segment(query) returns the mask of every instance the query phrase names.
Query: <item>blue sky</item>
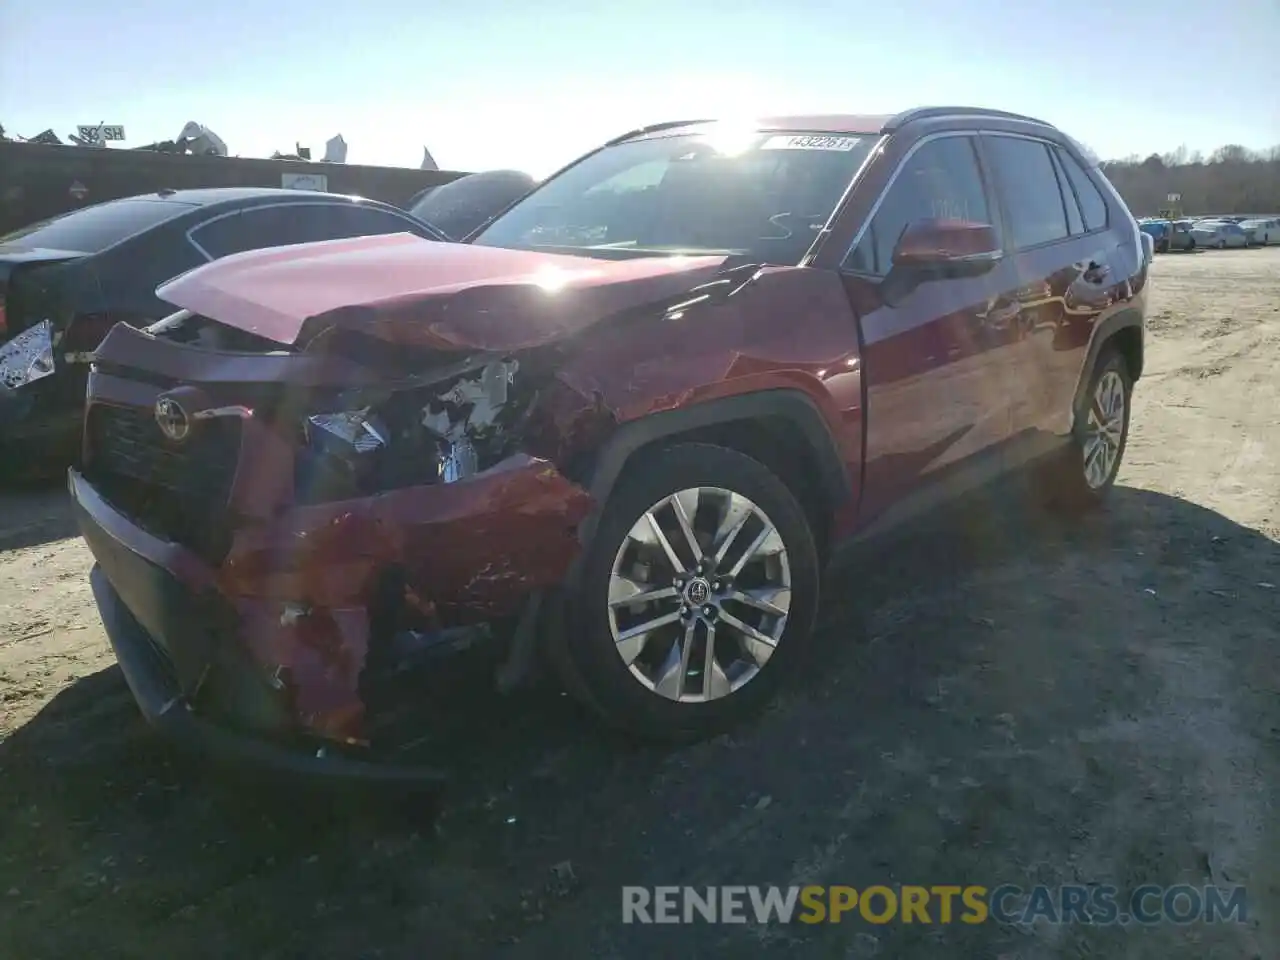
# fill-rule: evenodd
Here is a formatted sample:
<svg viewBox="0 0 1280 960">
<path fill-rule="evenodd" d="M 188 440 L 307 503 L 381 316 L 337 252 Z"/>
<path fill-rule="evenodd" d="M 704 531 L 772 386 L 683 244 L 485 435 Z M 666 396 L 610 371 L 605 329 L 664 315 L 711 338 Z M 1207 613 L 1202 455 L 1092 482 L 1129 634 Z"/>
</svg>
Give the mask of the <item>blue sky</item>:
<svg viewBox="0 0 1280 960">
<path fill-rule="evenodd" d="M 188 119 L 203 122 L 224 137 L 232 153 L 260 156 L 301 143 L 321 152 L 325 139 L 341 131 L 350 146 L 348 162 L 417 166 L 425 143 L 445 169 L 517 167 L 541 176 L 604 139 L 643 123 L 676 117 L 781 112 L 887 112 L 928 102 L 976 104 L 1027 112 L 1058 124 L 1105 157 L 1236 142 L 1257 148 L 1280 144 L 1280 0 L 1074 0 L 882 0 L 872 3 L 785 0 L 702 3 L 474 0 L 445 4 L 399 0 L 224 0 L 204 6 L 161 0 L 109 4 L 96 0 L 34 0 L 0 3 L 0 124 L 27 137 L 51 126 L 63 137 L 79 123 L 124 123 L 131 145 L 175 137 Z"/>
</svg>

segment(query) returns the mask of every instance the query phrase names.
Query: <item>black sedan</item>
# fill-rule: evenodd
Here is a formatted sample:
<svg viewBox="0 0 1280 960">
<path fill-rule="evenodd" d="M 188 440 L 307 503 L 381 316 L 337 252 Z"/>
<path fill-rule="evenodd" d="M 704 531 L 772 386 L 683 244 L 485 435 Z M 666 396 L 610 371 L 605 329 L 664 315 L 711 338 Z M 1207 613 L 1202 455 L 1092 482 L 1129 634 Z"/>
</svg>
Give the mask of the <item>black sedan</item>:
<svg viewBox="0 0 1280 960">
<path fill-rule="evenodd" d="M 265 188 L 212 188 L 157 193 L 110 201 L 71 212 L 0 237 L 0 473 L 33 455 L 48 453 L 60 456 L 76 448 L 90 356 L 112 325 L 121 322 L 143 327 L 173 311 L 155 296 L 156 287 L 171 278 L 217 258 L 253 249 L 359 236 L 405 232 L 441 241 L 442 233 L 399 208 L 350 196 Z"/>
</svg>

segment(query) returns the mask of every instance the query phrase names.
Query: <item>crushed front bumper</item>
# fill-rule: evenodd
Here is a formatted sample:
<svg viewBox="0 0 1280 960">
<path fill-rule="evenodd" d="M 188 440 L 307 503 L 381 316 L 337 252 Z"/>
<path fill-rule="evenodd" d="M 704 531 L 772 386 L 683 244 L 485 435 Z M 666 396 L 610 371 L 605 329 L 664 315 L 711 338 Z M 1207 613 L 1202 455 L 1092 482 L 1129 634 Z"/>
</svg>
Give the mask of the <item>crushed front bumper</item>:
<svg viewBox="0 0 1280 960">
<path fill-rule="evenodd" d="M 213 572 L 182 548 L 147 534 L 111 506 L 74 470 L 68 481 L 80 529 L 97 562 L 91 574 L 91 584 L 108 637 L 131 692 L 150 725 L 185 748 L 215 761 L 295 778 L 423 785 L 442 783 L 447 777 L 442 771 L 421 766 L 394 765 L 343 755 L 336 747 L 300 733 L 266 679 L 235 645 L 217 641 L 223 608 L 214 591 Z M 218 687 L 217 710 L 206 713 L 202 708 L 211 686 Z"/>
</svg>

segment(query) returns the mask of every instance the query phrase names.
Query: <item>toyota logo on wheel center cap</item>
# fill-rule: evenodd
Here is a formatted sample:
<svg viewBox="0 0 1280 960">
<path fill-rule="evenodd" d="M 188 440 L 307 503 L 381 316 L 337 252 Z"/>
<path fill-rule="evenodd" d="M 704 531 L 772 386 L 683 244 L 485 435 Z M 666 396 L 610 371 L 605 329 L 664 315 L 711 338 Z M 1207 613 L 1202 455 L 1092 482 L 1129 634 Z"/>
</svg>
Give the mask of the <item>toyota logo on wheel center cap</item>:
<svg viewBox="0 0 1280 960">
<path fill-rule="evenodd" d="M 156 400 L 154 411 L 154 418 L 159 428 L 166 438 L 173 442 L 180 442 L 186 439 L 190 432 L 190 420 L 187 413 L 179 403 L 171 397 L 163 396 Z"/>
<path fill-rule="evenodd" d="M 685 595 L 688 601 L 692 604 L 700 606 L 706 602 L 710 595 L 710 587 L 707 581 L 702 578 L 694 578 L 688 585 L 686 589 Z"/>
</svg>

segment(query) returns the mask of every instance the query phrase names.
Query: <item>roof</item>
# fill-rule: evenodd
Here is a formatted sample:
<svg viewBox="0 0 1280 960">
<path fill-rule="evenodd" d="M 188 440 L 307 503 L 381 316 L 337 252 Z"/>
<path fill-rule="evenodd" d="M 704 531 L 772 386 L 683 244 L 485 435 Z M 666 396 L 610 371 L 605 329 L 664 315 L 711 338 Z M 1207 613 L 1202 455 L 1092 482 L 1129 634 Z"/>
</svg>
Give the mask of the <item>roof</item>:
<svg viewBox="0 0 1280 960">
<path fill-rule="evenodd" d="M 341 197 L 346 200 L 346 195 L 323 193 L 268 187 L 239 186 L 169 190 L 164 190 L 135 196 L 129 199 L 148 199 L 199 206 L 264 198 L 274 198 L 288 200 L 314 199 L 317 195 L 325 197 Z"/>
<path fill-rule="evenodd" d="M 760 130 L 801 131 L 825 134 L 872 134 L 889 133 L 908 123 L 918 120 L 948 118 L 958 116 L 986 117 L 990 119 L 1023 122 L 1046 126 L 1045 122 L 1032 117 L 988 108 L 960 106 L 932 106 L 913 108 L 894 114 L 799 114 L 755 118 L 750 122 Z M 638 129 L 615 139 L 614 142 L 657 133 L 685 133 L 708 124 L 724 121 L 709 119 L 665 122 Z"/>
</svg>

